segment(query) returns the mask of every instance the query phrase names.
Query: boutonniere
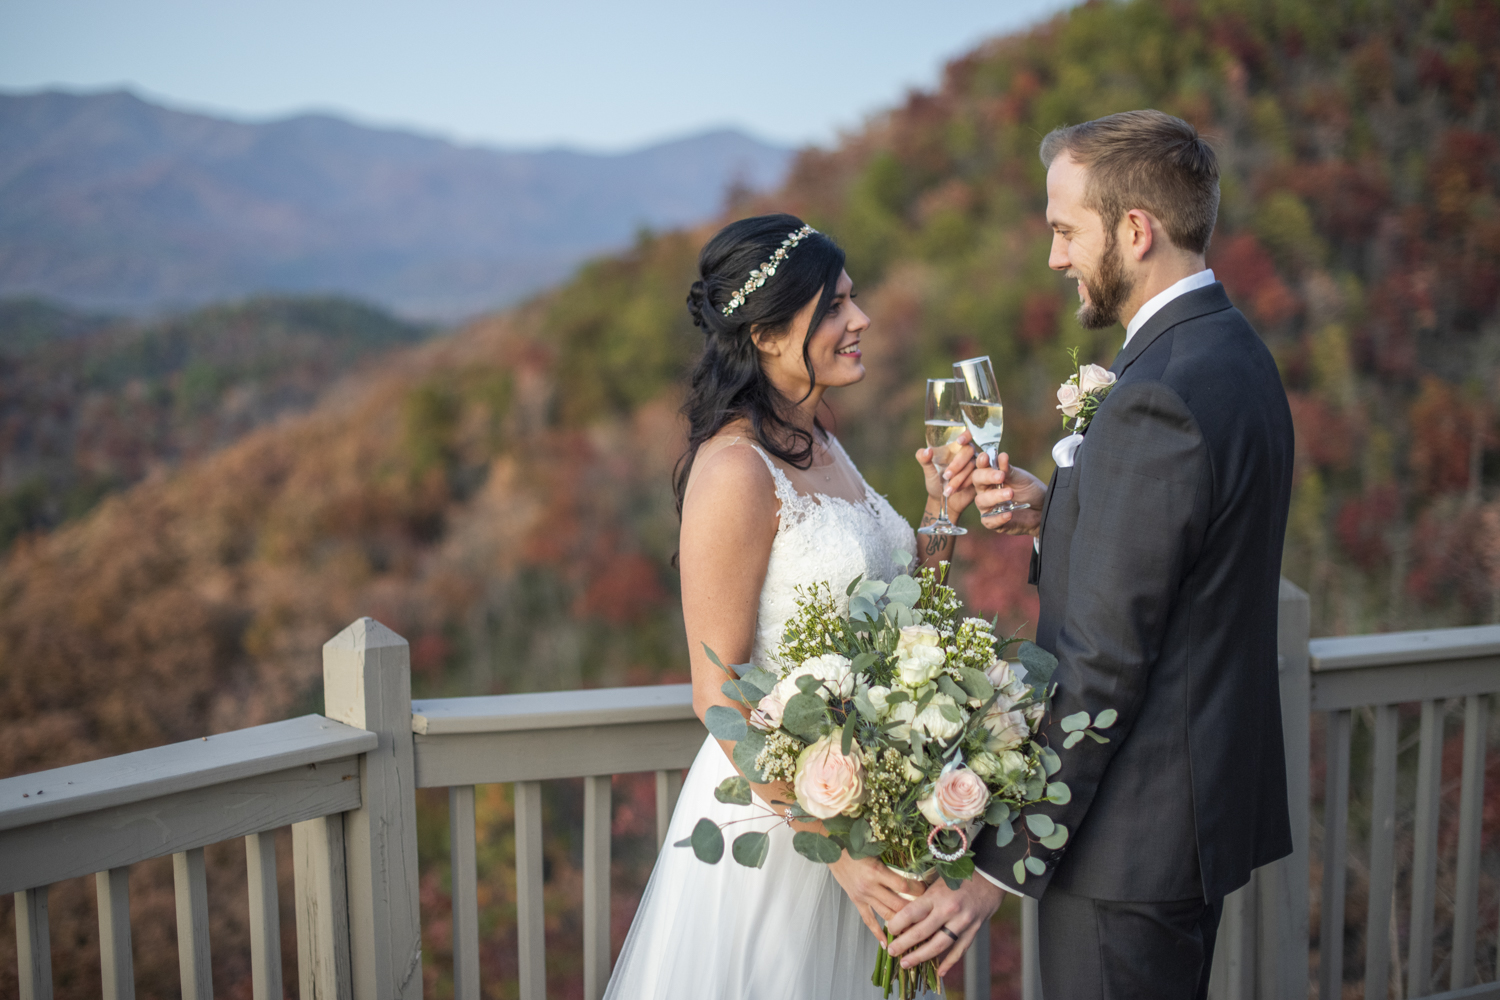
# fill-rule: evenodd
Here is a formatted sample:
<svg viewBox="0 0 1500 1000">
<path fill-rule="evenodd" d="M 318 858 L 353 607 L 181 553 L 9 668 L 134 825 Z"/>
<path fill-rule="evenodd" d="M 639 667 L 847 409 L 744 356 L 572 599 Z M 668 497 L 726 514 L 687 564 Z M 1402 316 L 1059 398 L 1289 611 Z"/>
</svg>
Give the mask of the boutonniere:
<svg viewBox="0 0 1500 1000">
<path fill-rule="evenodd" d="M 1075 347 L 1068 350 L 1076 371 L 1058 389 L 1057 396 L 1059 403 L 1058 408 L 1063 414 L 1064 427 L 1074 433 L 1083 433 L 1100 405 L 1114 386 L 1117 377 L 1114 373 L 1094 364 L 1079 365 L 1078 356 L 1079 349 Z"/>
</svg>

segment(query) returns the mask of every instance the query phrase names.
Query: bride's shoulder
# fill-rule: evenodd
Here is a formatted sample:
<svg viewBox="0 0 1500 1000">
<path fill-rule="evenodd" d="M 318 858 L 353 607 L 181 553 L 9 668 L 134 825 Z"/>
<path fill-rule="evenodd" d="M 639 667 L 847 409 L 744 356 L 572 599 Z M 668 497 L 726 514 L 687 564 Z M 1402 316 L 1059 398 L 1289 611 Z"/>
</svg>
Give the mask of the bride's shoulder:
<svg viewBox="0 0 1500 1000">
<path fill-rule="evenodd" d="M 727 506 L 743 512 L 750 508 L 763 507 L 774 513 L 778 505 L 773 476 L 766 460 L 750 438 L 731 429 L 703 443 L 695 457 L 684 500 L 684 518 L 688 516 L 691 508 L 703 507 L 713 512 L 713 516 L 722 517 Z"/>
</svg>

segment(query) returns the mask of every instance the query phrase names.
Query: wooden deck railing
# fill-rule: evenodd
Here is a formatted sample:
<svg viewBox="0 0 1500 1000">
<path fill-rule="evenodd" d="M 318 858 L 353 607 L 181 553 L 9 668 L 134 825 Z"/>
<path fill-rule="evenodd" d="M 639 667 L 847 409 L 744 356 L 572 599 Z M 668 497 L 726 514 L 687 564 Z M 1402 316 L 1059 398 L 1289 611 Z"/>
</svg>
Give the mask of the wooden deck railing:
<svg viewBox="0 0 1500 1000">
<path fill-rule="evenodd" d="M 23 999 L 51 997 L 46 886 L 61 879 L 97 872 L 105 994 L 110 1000 L 133 997 L 126 869 L 138 861 L 172 854 L 177 878 L 179 944 L 184 998 L 210 997 L 203 846 L 244 836 L 249 862 L 255 1000 L 281 997 L 274 849 L 268 830 L 293 825 L 299 977 L 303 998 L 389 1000 L 421 997 L 415 789 L 449 789 L 455 996 L 480 997 L 475 785 L 514 784 L 520 996 L 525 1000 L 545 997 L 541 782 L 583 778 L 584 995 L 601 997 L 610 972 L 611 776 L 655 771 L 658 844 L 663 841 L 682 778 L 705 737 L 686 685 L 412 701 L 406 641 L 370 619 L 361 619 L 324 646 L 325 717 L 315 715 L 123 756 L 0 781 L 0 891 L 15 894 Z M 1283 719 L 1289 762 L 1308 762 L 1312 712 L 1328 713 L 1328 771 L 1321 941 L 1342 941 L 1353 712 L 1374 712 L 1374 813 L 1369 926 L 1389 922 L 1397 761 L 1396 705 L 1421 703 L 1412 931 L 1406 997 L 1430 992 L 1439 753 L 1445 700 L 1464 698 L 1464 750 L 1451 968 L 1445 1000 L 1500 996 L 1500 984 L 1471 985 L 1479 920 L 1477 894 L 1483 771 L 1489 696 L 1500 689 L 1500 627 L 1307 641 L 1307 596 L 1283 582 L 1280 629 Z M 1226 900 L 1211 988 L 1215 1000 L 1307 997 L 1309 988 L 1309 853 L 1312 799 L 1308 767 L 1289 767 L 1295 851 Z M 1023 997 L 1038 1000 L 1035 906 L 1022 907 Z M 987 938 L 965 964 L 965 1000 L 989 996 Z M 1342 997 L 1341 949 L 1324 947 L 1319 976 L 1321 997 Z M 1384 998 L 1389 955 L 1377 944 L 1366 952 L 1367 996 Z"/>
</svg>

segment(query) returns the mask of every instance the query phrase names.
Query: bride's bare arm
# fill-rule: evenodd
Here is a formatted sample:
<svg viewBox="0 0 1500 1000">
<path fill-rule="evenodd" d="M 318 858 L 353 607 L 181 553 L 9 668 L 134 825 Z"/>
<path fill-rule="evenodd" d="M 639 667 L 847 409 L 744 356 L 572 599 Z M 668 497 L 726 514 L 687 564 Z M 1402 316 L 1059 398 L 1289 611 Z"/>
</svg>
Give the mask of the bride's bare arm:
<svg viewBox="0 0 1500 1000">
<path fill-rule="evenodd" d="M 720 690 L 727 677 L 705 654 L 705 643 L 726 664 L 747 662 L 751 655 L 761 592 L 777 527 L 778 504 L 771 475 L 759 455 L 744 443 L 719 447 L 700 458 L 684 501 L 679 547 L 683 607 L 692 678 L 694 711 L 701 719 L 714 704 L 731 707 L 748 717 L 748 712 Z M 847 855 L 830 867 L 876 939 L 884 942 L 873 914 L 889 919 L 906 903 L 897 893 L 919 894 L 923 887 L 897 876 L 874 858 L 852 860 Z M 752 783 L 753 792 L 765 804 L 794 801 L 794 792 L 784 781 L 767 784 Z M 732 764 L 733 743 L 718 742 Z M 821 823 L 798 824 L 797 829 L 821 830 Z"/>
<path fill-rule="evenodd" d="M 969 432 L 965 431 L 959 440 L 962 445 L 949 466 L 941 472 L 931 462 L 931 449 L 923 447 L 916 452 L 915 457 L 922 469 L 928 497 L 921 520 L 921 527 L 936 522 L 940 516 L 944 490 L 948 491 L 948 518 L 956 523 L 959 516 L 974 500 L 976 490 L 971 480 L 975 467 L 975 451 L 970 442 Z M 919 548 L 916 554 L 919 565 L 936 567 L 939 562 L 952 560 L 957 536 L 931 535 L 917 535 Z"/>
</svg>

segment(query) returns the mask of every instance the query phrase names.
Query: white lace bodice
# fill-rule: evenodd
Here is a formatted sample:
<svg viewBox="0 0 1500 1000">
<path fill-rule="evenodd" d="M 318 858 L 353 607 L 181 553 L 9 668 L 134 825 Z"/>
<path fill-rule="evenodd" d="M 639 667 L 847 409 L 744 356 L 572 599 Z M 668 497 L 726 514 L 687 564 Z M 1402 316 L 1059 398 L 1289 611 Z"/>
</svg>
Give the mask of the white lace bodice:
<svg viewBox="0 0 1500 1000">
<path fill-rule="evenodd" d="M 916 542 L 912 526 L 860 477 L 865 497 L 857 502 L 822 494 L 803 495 L 797 492 L 789 478 L 760 447 L 752 445 L 771 470 L 780 507 L 780 523 L 773 543 L 760 598 L 752 663 L 778 672 L 771 655 L 781 639 L 784 625 L 795 609 L 796 587 L 826 581 L 843 611 L 847 609 L 846 587 L 857 575 L 889 582 L 901 570 L 891 557 L 899 550 L 915 554 Z M 830 450 L 850 462 L 836 438 L 829 436 Z"/>
</svg>

